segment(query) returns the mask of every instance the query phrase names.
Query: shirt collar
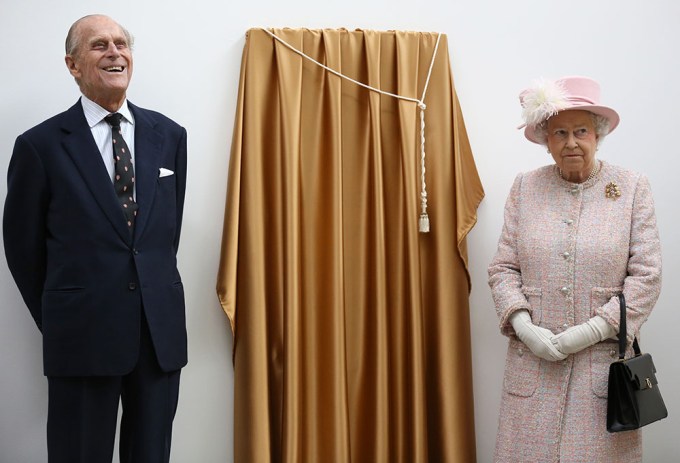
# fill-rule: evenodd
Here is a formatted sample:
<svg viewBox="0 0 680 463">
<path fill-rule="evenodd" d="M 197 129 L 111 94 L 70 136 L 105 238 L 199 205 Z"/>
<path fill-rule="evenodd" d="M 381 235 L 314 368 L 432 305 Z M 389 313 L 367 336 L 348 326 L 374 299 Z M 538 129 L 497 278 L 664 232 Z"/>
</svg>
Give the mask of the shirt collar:
<svg viewBox="0 0 680 463">
<path fill-rule="evenodd" d="M 82 94 L 81 102 L 88 125 L 91 128 L 103 121 L 103 119 L 111 113 L 94 102 Z M 134 124 L 134 119 L 130 110 L 126 98 L 117 112 L 120 113 L 127 122 Z"/>
</svg>

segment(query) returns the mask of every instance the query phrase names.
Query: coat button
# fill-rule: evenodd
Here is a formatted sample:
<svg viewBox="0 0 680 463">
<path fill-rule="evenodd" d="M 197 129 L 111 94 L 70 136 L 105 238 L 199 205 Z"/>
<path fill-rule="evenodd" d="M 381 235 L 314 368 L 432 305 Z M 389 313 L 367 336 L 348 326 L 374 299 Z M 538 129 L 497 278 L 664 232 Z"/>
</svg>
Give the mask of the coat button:
<svg viewBox="0 0 680 463">
<path fill-rule="evenodd" d="M 611 349 L 609 352 L 610 356 L 612 357 L 616 357 L 617 355 L 617 351 L 615 349 Z"/>
<path fill-rule="evenodd" d="M 569 191 L 573 194 L 574 194 L 574 195 L 579 193 L 579 189 L 578 188 L 574 188 Z"/>
<path fill-rule="evenodd" d="M 522 348 L 518 348 L 518 356 L 522 357 L 524 353 L 524 349 Z"/>
<path fill-rule="evenodd" d="M 563 223 L 566 223 L 568 225 L 572 225 L 574 222 L 575 221 L 571 219 L 567 219 L 563 221 L 565 222 Z"/>
<path fill-rule="evenodd" d="M 568 294 L 569 290 L 569 288 L 565 286 L 560 289 L 560 290 L 564 295 Z"/>
<path fill-rule="evenodd" d="M 128 286 L 129 290 L 133 291 L 134 290 L 136 289 L 136 283 L 132 282 L 130 282 Z"/>
<path fill-rule="evenodd" d="M 565 259 L 569 257 L 570 255 L 570 253 L 568 252 L 564 252 L 562 255 Z"/>
<path fill-rule="evenodd" d="M 137 255 L 138 254 L 138 250 L 135 248 L 133 248 L 132 251 L 134 255 Z"/>
</svg>

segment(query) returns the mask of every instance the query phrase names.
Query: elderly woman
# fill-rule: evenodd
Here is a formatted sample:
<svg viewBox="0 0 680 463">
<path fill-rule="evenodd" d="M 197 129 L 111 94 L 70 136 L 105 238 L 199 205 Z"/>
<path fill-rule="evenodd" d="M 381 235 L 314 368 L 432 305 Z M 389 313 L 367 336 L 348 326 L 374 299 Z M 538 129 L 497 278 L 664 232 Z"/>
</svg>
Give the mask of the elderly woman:
<svg viewBox="0 0 680 463">
<path fill-rule="evenodd" d="M 517 176 L 506 203 L 503 228 L 495 257 L 489 267 L 489 278 L 502 334 L 509 336 L 495 462 L 589 462 L 641 462 L 641 432 L 633 431 L 611 434 L 606 431 L 607 374 L 610 363 L 618 357 L 616 338 L 619 328 L 619 292 L 626 297 L 629 347 L 653 308 L 661 288 L 661 253 L 651 192 L 647 177 L 595 158 L 603 138 L 617 127 L 620 118 L 614 110 L 599 104 L 599 84 L 588 77 L 567 77 L 554 81 L 540 81 L 520 94 L 526 126 L 524 132 L 529 141 L 546 146 L 555 163 Z"/>
</svg>

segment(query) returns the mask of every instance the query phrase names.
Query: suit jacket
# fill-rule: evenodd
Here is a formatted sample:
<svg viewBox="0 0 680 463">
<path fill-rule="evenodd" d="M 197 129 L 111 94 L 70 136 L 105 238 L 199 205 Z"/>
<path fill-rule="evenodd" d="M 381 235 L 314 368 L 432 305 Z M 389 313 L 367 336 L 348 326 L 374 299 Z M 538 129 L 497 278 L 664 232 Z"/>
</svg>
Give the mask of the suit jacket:
<svg viewBox="0 0 680 463">
<path fill-rule="evenodd" d="M 185 194 L 187 158 L 185 129 L 161 114 L 128 103 L 135 120 L 135 165 L 136 197 L 139 207 L 133 236 L 128 229 L 110 179 L 83 112 L 79 101 L 73 107 L 29 130 L 17 138 L 8 172 L 8 188 L 3 220 L 4 242 L 8 265 L 25 302 L 43 335 L 44 372 L 48 376 L 122 375 L 132 370 L 138 358 L 142 310 L 146 316 L 160 367 L 167 372 L 178 369 L 187 363 L 184 291 L 176 263 Z M 159 177 L 159 168 L 171 170 L 175 175 Z"/>
</svg>

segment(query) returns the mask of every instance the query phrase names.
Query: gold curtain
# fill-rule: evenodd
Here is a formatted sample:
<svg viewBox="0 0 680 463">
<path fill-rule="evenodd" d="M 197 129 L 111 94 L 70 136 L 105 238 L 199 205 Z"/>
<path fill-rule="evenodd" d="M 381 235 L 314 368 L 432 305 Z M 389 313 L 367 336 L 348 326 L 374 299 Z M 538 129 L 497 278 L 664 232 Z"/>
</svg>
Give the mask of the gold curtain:
<svg viewBox="0 0 680 463">
<path fill-rule="evenodd" d="M 484 195 L 473 159 L 452 80 L 446 37 L 442 36 L 426 99 L 427 179 L 431 233 L 418 234 L 420 189 L 418 105 L 380 95 L 331 74 L 280 44 L 260 28 L 247 33 L 241 69 L 217 291 L 234 334 L 235 406 L 235 462 L 361 463 L 475 462 L 475 444 L 468 303 L 469 285 L 465 236 L 476 222 L 476 208 Z M 276 35 L 323 64 L 368 85 L 401 95 L 420 98 L 438 35 L 432 33 L 331 30 L 271 29 Z"/>
</svg>

